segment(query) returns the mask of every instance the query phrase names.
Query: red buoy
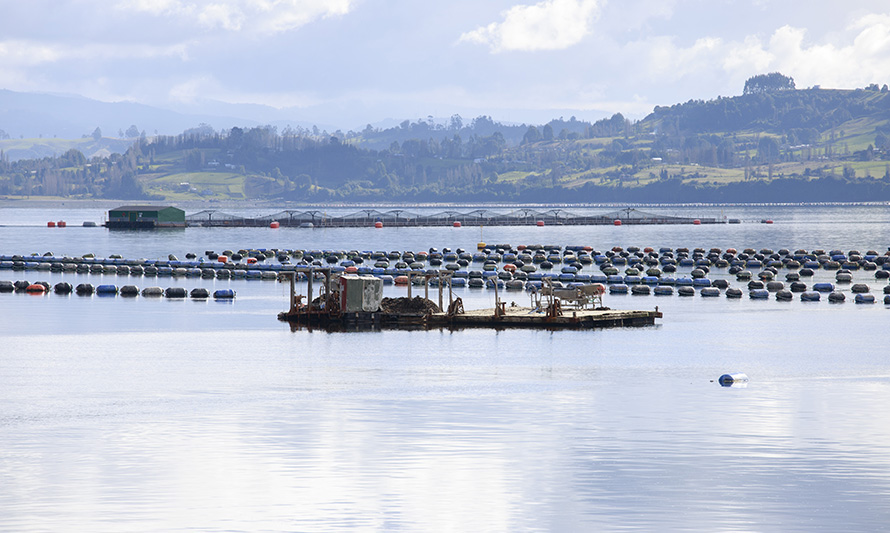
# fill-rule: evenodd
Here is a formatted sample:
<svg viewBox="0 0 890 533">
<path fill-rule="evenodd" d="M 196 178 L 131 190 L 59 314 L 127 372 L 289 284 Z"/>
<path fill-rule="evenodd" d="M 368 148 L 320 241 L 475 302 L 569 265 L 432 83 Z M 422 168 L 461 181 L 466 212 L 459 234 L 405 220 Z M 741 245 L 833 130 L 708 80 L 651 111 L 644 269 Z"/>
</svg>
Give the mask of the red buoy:
<svg viewBox="0 0 890 533">
<path fill-rule="evenodd" d="M 47 227 L 52 228 L 56 227 L 56 223 L 54 221 L 50 221 L 48 222 L 47 223 Z"/>
<path fill-rule="evenodd" d="M 383 227 L 383 223 L 381 221 L 377 221 L 376 223 L 375 221 L 374 227 L 379 229 Z"/>
<path fill-rule="evenodd" d="M 217 261 L 221 263 L 227 263 L 228 259 L 228 256 L 224 255 L 220 255 L 217 257 Z"/>
<path fill-rule="evenodd" d="M 57 223 L 57 227 L 63 228 L 66 227 L 66 222 L 64 221 L 58 221 Z"/>
<path fill-rule="evenodd" d="M 278 221 L 274 221 L 270 223 L 270 228 L 275 229 L 276 229 L 280 227 L 280 223 Z"/>
<path fill-rule="evenodd" d="M 622 221 L 619 219 L 615 219 L 613 223 L 614 226 L 620 226 L 622 225 Z"/>
<path fill-rule="evenodd" d="M 453 227 L 460 228 L 462 224 L 460 223 L 462 222 L 456 221 L 454 222 L 453 223 Z"/>
<path fill-rule="evenodd" d="M 28 293 L 41 294 L 46 292 L 46 287 L 41 284 L 31 284 L 27 286 L 26 291 Z"/>
<path fill-rule="evenodd" d="M 545 224 L 546 223 L 542 220 L 538 220 L 536 223 L 536 226 L 541 227 L 543 227 Z"/>
<path fill-rule="evenodd" d="M 701 220 L 699 219 L 694 219 L 693 221 L 693 225 L 701 225 Z"/>
</svg>

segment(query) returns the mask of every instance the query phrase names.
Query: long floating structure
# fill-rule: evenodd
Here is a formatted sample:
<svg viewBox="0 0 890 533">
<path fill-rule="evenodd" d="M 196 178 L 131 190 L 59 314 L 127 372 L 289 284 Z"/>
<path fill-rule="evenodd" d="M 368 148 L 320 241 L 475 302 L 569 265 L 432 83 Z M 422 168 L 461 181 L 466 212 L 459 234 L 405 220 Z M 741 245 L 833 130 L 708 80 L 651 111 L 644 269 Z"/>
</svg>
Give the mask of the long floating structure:
<svg viewBox="0 0 890 533">
<path fill-rule="evenodd" d="M 400 209 L 396 209 L 383 212 L 371 208 L 345 215 L 330 215 L 320 210 L 299 211 L 289 210 L 254 218 L 233 215 L 214 210 L 205 210 L 185 217 L 186 225 L 208 227 L 257 227 L 268 226 L 305 227 L 365 227 L 369 226 L 386 227 L 452 226 L 471 225 L 498 226 L 591 225 L 662 225 L 740 223 L 738 219 L 725 219 L 670 216 L 650 213 L 631 208 L 627 208 L 600 214 L 579 214 L 561 209 L 553 209 L 545 211 L 523 208 L 505 213 L 482 209 L 467 212 L 445 211 L 433 214 L 420 214 Z"/>
<path fill-rule="evenodd" d="M 408 281 L 408 297 L 391 300 L 388 304 L 382 297 L 382 280 L 374 277 L 333 272 L 331 268 L 298 267 L 296 271 L 279 273 L 279 281 L 290 281 L 290 304 L 288 310 L 279 314 L 279 319 L 296 325 L 319 326 L 331 329 L 392 328 L 397 329 L 443 327 L 456 328 L 479 327 L 502 329 L 509 328 L 554 329 L 583 329 L 654 325 L 656 319 L 663 316 L 656 306 L 654 311 L 612 310 L 602 305 L 603 285 L 593 284 L 568 289 L 558 288 L 548 279 L 532 297 L 532 307 L 508 306 L 499 298 L 497 284 L 493 285 L 495 296 L 495 307 L 488 309 L 466 310 L 460 297 L 455 298 L 452 289 L 452 273 L 445 271 L 429 274 L 420 272 L 413 276 L 422 282 L 426 297 L 411 298 L 412 280 Z M 296 293 L 297 274 L 308 274 L 307 296 Z M 316 274 L 322 274 L 323 278 L 318 297 L 313 299 L 313 279 Z M 438 306 L 429 299 L 430 282 L 437 279 Z M 442 305 L 446 286 L 448 293 L 448 307 Z"/>
</svg>

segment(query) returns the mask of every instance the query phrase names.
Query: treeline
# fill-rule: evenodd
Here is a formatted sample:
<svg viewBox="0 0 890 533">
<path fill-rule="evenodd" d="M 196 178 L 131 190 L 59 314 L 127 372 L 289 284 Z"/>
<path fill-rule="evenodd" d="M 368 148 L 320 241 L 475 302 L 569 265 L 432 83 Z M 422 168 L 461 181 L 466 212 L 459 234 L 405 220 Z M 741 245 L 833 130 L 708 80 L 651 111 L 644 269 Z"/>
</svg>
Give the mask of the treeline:
<svg viewBox="0 0 890 533">
<path fill-rule="evenodd" d="M 890 94 L 887 84 L 880 88 L 875 84 L 851 91 L 814 88 L 801 90 L 786 90 L 775 92 L 757 92 L 734 97 L 722 97 L 709 101 L 690 101 L 668 107 L 656 107 L 653 112 L 643 120 L 644 124 L 650 125 L 657 134 L 672 137 L 685 135 L 752 130 L 791 136 L 802 142 L 813 142 L 820 133 L 833 129 L 853 119 L 867 117 L 890 118 Z"/>
<path fill-rule="evenodd" d="M 89 160 L 78 150 L 72 148 L 60 156 L 11 162 L 0 152 L 0 195 L 46 196 L 57 196 L 61 197 L 76 196 L 102 198 L 120 198 L 149 199 L 137 177 L 139 170 L 139 148 L 132 148 L 124 154 L 112 154 L 106 157 L 95 157 Z"/>
</svg>

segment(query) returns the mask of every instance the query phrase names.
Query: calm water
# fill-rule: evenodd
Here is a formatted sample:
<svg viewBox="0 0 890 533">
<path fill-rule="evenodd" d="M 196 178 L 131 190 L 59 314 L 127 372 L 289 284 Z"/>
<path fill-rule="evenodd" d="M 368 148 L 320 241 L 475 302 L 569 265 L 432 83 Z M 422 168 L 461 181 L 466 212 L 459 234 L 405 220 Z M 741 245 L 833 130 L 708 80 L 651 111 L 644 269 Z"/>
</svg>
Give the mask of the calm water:
<svg viewBox="0 0 890 533">
<path fill-rule="evenodd" d="M 0 278 L 235 289 L 238 299 L 228 303 L 0 293 L 0 531 L 330 531 L 353 530 L 450 531 L 884 531 L 890 515 L 890 363 L 887 353 L 889 309 L 883 305 L 838 304 L 643 296 L 606 296 L 606 306 L 630 309 L 660 308 L 666 315 L 655 327 L 574 332 L 450 330 L 335 333 L 291 329 L 274 318 L 287 305 L 284 286 L 269 281 L 136 278 L 0 270 Z M 890 244 L 890 209 L 882 206 L 659 208 L 651 211 L 777 222 L 712 226 L 483 228 L 460 228 L 299 230 L 295 229 L 192 229 L 157 232 L 115 232 L 78 226 L 84 220 L 102 221 L 101 209 L 35 210 L 0 208 L 0 254 L 43 252 L 153 258 L 252 247 L 413 250 L 450 246 L 473 249 L 476 242 L 588 244 L 599 249 L 622 246 L 886 249 Z M 723 388 L 712 381 L 725 372 L 743 371 L 752 379 L 746 388 Z M 470 307 L 491 306 L 492 291 L 466 289 L 459 293 Z M 861 271 L 854 281 L 868 283 L 880 303 L 884 283 Z M 46 229 L 47 220 L 67 220 L 69 228 Z M 527 304 L 526 293 L 508 293 L 508 299 Z M 813 282 L 832 279 L 830 273 L 818 272 Z M 404 295 L 404 289 L 386 288 L 388 295 Z"/>
</svg>

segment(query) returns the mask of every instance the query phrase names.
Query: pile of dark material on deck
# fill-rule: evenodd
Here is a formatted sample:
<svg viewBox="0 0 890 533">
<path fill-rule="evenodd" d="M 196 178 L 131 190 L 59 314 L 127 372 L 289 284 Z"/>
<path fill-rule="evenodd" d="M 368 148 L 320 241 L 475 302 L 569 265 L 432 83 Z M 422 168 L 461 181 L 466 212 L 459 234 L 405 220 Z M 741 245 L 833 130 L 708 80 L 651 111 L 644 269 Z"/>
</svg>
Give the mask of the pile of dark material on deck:
<svg viewBox="0 0 890 533">
<path fill-rule="evenodd" d="M 383 298 L 381 302 L 380 309 L 382 312 L 392 314 L 420 314 L 441 313 L 442 311 L 435 303 L 423 297 L 418 296 L 413 298 L 402 297 L 396 298 Z"/>
</svg>

